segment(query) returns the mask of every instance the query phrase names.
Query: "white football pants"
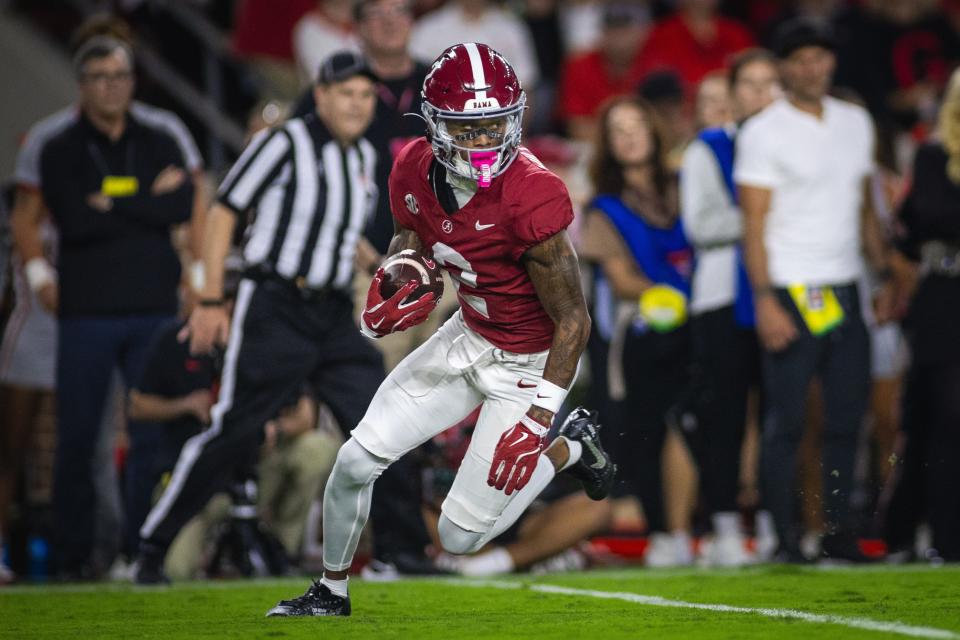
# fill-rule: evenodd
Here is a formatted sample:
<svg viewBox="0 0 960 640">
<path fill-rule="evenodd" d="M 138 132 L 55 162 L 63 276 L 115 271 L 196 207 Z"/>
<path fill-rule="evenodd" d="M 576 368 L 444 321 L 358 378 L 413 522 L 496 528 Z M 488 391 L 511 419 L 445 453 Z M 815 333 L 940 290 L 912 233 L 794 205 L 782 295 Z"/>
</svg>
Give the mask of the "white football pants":
<svg viewBox="0 0 960 640">
<path fill-rule="evenodd" d="M 500 350 L 465 325 L 459 312 L 439 329 L 429 340 L 403 360 L 381 385 L 359 425 L 352 432 L 352 437 L 340 451 L 324 496 L 324 564 L 328 570 L 344 570 L 350 566 L 359 536 L 368 515 L 373 482 L 391 462 L 463 419 L 478 405 L 483 404 L 469 448 L 442 507 L 443 516 L 459 529 L 478 534 L 476 540 L 485 542 L 508 527 L 553 477 L 553 467 L 542 455 L 533 479 L 524 489 L 509 496 L 486 484 L 495 445 L 504 431 L 515 425 L 529 408 L 549 352 L 518 354 Z M 504 513 L 514 499 L 520 502 Z"/>
</svg>

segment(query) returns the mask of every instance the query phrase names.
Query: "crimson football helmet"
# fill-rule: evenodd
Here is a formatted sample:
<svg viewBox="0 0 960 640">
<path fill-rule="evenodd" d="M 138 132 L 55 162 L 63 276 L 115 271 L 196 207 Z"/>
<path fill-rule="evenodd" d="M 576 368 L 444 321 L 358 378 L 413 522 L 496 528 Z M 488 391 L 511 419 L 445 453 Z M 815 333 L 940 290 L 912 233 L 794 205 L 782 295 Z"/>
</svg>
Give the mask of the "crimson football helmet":
<svg viewBox="0 0 960 640">
<path fill-rule="evenodd" d="M 465 178 L 476 179 L 481 187 L 489 186 L 491 179 L 503 173 L 517 156 L 522 134 L 521 122 L 526 99 L 520 83 L 512 67 L 500 53 L 482 43 L 464 43 L 449 47 L 437 58 L 425 79 L 422 94 L 422 112 L 427 124 L 435 157 L 449 170 Z M 495 146 L 479 150 L 461 144 L 484 134 L 500 143 Z M 483 127 L 456 126 L 493 119 L 497 124 Z M 448 130 L 452 124 L 455 131 Z"/>
</svg>

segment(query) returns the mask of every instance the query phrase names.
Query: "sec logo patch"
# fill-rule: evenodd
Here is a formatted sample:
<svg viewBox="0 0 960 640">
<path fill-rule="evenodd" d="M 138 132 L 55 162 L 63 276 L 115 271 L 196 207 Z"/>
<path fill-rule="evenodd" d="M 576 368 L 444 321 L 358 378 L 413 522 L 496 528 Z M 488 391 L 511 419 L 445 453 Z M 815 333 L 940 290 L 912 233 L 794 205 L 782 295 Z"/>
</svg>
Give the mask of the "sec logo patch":
<svg viewBox="0 0 960 640">
<path fill-rule="evenodd" d="M 453 224 L 451 220 L 444 220 L 441 225 L 443 231 L 448 234 L 452 232 L 453 228 Z"/>
<path fill-rule="evenodd" d="M 419 205 L 415 197 L 412 193 L 407 193 L 404 198 L 405 203 L 407 207 L 411 214 L 415 215 L 419 215 Z"/>
</svg>

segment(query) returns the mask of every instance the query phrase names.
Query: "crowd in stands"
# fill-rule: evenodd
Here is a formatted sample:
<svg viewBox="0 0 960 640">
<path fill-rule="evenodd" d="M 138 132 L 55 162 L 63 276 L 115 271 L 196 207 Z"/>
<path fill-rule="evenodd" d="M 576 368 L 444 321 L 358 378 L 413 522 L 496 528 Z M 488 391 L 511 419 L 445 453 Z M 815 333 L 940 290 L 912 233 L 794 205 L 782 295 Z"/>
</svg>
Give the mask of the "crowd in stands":
<svg viewBox="0 0 960 640">
<path fill-rule="evenodd" d="M 374 522 L 399 521 L 397 537 L 364 542 L 367 576 L 433 572 L 490 575 L 521 569 L 577 568 L 611 560 L 589 537 L 644 534 L 648 566 L 808 561 L 819 556 L 864 562 L 878 555 L 863 539 L 881 539 L 888 559 L 960 561 L 960 253 L 960 4 L 949 0 L 339 0 L 194 2 L 227 32 L 237 68 L 265 79 L 258 94 L 243 84 L 243 117 L 249 136 L 316 109 L 312 86 L 325 59 L 343 49 L 363 54 L 378 77 L 376 114 L 366 136 L 379 156 L 375 179 L 381 197 L 356 251 L 356 313 L 394 229 L 386 196 L 390 162 L 406 141 L 424 133 L 419 91 L 433 58 L 454 42 L 483 41 L 510 60 L 527 94 L 523 144 L 567 183 L 577 216 L 571 231 L 581 259 L 594 328 L 573 397 L 598 410 L 621 473 L 612 498 L 596 505 L 558 479 L 538 509 L 487 552 L 463 559 L 435 553 L 437 512 L 476 416 L 469 417 L 396 468 L 389 501 L 374 502 Z M 190 118 L 143 103 L 137 89 L 136 41 L 151 37 L 152 3 L 118 3 L 117 14 L 85 21 L 70 48 L 79 101 L 51 115 L 38 113 L 20 148 L 0 209 L 0 586 L 21 576 L 87 579 L 128 576 L 141 528 L 185 441 L 210 424 L 224 353 L 195 358 L 177 336 L 203 285 L 201 254 L 205 216 L 224 167 L 206 167 L 193 137 L 209 136 Z M 183 529 L 166 561 L 172 577 L 280 573 L 317 563 L 319 500 L 344 426 L 308 387 L 263 425 L 262 448 L 221 483 L 225 492 Z M 440 306 L 426 324 L 378 342 L 387 370 L 429 336 L 458 306 L 450 281 Z M 78 184 L 95 179 L 102 189 L 89 195 Z M 273 562 L 250 564 L 252 547 Z M 802 225 L 788 222 L 794 211 L 809 216 Z M 244 269 L 238 255 L 229 277 Z"/>
</svg>

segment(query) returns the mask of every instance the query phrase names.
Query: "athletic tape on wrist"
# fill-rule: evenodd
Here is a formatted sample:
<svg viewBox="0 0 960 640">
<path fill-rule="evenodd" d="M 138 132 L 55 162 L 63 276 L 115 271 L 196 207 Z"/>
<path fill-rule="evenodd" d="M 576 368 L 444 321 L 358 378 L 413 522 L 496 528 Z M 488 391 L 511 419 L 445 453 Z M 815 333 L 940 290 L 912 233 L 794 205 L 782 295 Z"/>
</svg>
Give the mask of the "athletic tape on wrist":
<svg viewBox="0 0 960 640">
<path fill-rule="evenodd" d="M 31 290 L 36 291 L 56 281 L 56 272 L 46 259 L 38 256 L 31 259 L 24 265 L 24 273 Z"/>
<path fill-rule="evenodd" d="M 380 338 L 381 336 L 370 328 L 368 326 L 364 318 L 361 316 L 359 325 L 360 331 L 363 335 L 369 338 L 376 340 Z"/>
<path fill-rule="evenodd" d="M 528 415 L 524 415 L 521 419 L 520 422 L 528 428 L 533 433 L 541 438 L 546 435 L 549 430 L 549 427 L 541 423 Z"/>
<path fill-rule="evenodd" d="M 550 411 L 555 414 L 559 411 L 567 393 L 566 389 L 552 383 L 542 377 L 536 390 L 532 404 Z"/>
</svg>

